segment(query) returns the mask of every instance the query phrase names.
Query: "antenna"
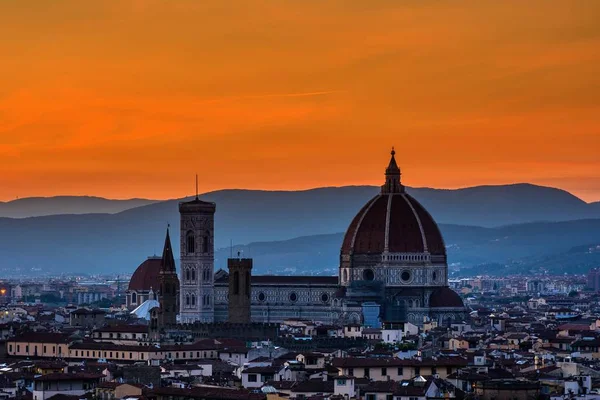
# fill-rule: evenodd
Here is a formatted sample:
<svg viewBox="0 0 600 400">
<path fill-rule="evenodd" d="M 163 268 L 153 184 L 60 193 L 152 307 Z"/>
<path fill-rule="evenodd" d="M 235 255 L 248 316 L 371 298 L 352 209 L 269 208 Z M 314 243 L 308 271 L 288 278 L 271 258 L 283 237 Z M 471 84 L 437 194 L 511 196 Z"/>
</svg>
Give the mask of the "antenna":
<svg viewBox="0 0 600 400">
<path fill-rule="evenodd" d="M 197 201 L 198 199 L 198 174 L 196 174 L 196 197 L 195 197 Z"/>
</svg>

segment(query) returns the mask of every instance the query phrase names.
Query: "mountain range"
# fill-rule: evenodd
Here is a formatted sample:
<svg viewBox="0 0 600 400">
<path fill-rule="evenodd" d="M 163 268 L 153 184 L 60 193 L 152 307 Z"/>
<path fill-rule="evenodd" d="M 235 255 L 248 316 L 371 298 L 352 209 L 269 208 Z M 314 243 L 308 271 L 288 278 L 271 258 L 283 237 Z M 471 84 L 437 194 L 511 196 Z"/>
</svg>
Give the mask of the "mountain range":
<svg viewBox="0 0 600 400">
<path fill-rule="evenodd" d="M 23 198 L 5 202 L 0 202 L 0 217 L 21 218 L 40 216 L 64 214 L 117 213 L 129 209 L 158 202 L 157 200 L 139 199 L 115 200 L 89 196 L 58 196 L 54 197 L 35 197 Z"/>
<path fill-rule="evenodd" d="M 0 271 L 23 273 L 32 269 L 46 273 L 82 271 L 97 272 L 131 272 L 149 255 L 160 254 L 167 223 L 179 230 L 178 200 L 159 201 L 138 199 L 122 201 L 100 199 L 98 209 L 90 205 L 93 198 L 62 197 L 30 200 L 38 205 L 28 214 L 25 208 L 8 212 L 0 204 Z M 440 224 L 448 247 L 449 263 L 459 267 L 545 255 L 567 250 L 571 247 L 600 241 L 599 221 L 600 203 L 587 203 L 562 190 L 525 184 L 500 186 L 484 186 L 454 190 L 442 190 L 426 188 L 408 188 L 409 192 L 423 204 Z M 321 188 L 303 191 L 224 190 L 203 194 L 200 198 L 217 203 L 216 226 L 217 267 L 222 267 L 230 251 L 229 244 L 246 245 L 245 254 L 256 258 L 257 271 L 280 273 L 294 270 L 309 273 L 337 266 L 341 235 L 357 212 L 379 189 L 372 186 L 350 186 L 335 188 Z M 174 248 L 179 245 L 178 234 L 172 234 Z M 295 251 L 283 251 L 287 245 L 297 246 Z M 86 210 L 103 213 L 79 214 Z"/>
</svg>

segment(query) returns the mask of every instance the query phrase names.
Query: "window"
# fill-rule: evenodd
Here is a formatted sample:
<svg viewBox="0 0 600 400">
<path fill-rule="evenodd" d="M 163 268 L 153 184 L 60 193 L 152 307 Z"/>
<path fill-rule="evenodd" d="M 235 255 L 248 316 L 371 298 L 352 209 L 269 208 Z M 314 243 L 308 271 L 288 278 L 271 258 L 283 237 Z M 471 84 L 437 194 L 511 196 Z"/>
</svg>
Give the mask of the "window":
<svg viewBox="0 0 600 400">
<path fill-rule="evenodd" d="M 296 293 L 295 292 L 291 292 L 289 296 L 289 300 L 292 302 L 296 302 L 298 299 L 298 297 Z"/>
<path fill-rule="evenodd" d="M 337 385 L 340 386 L 345 386 L 346 384 L 346 380 L 344 379 L 338 379 L 337 381 Z"/>
<path fill-rule="evenodd" d="M 47 352 L 47 348 L 45 344 L 43 347 L 43 352 L 46 353 Z"/>
<path fill-rule="evenodd" d="M 364 377 L 369 378 L 370 378 L 370 369 L 368 368 L 364 368 Z"/>
<path fill-rule="evenodd" d="M 250 273 L 247 271 L 245 275 L 245 294 L 246 296 L 250 296 Z"/>
<path fill-rule="evenodd" d="M 188 293 L 186 296 L 186 306 L 190 306 L 191 302 L 190 300 L 190 296 Z"/>
<path fill-rule="evenodd" d="M 239 293 L 239 272 L 237 271 L 235 271 L 233 277 L 233 291 L 235 295 L 238 295 Z"/>
<path fill-rule="evenodd" d="M 401 277 L 402 281 L 407 282 L 410 280 L 411 276 L 410 272 L 406 270 L 401 273 Z"/>
<path fill-rule="evenodd" d="M 435 366 L 431 368 L 431 374 L 433 375 L 437 374 L 437 370 Z"/>
<path fill-rule="evenodd" d="M 381 374 L 382 376 L 386 376 L 387 374 L 387 369 L 388 368 L 385 367 L 381 368 Z"/>
<path fill-rule="evenodd" d="M 420 367 L 416 367 L 414 368 L 415 372 L 415 376 L 419 376 L 420 374 Z"/>
<path fill-rule="evenodd" d="M 386 395 L 386 400 L 393 400 L 393 395 Z"/>
<path fill-rule="evenodd" d="M 209 253 L 209 240 L 208 236 L 204 236 L 203 239 L 203 252 L 205 253 Z"/>
<path fill-rule="evenodd" d="M 258 295 L 258 300 L 262 302 L 265 301 L 266 297 L 265 293 L 261 292 Z"/>
<path fill-rule="evenodd" d="M 129 354 L 129 358 L 132 359 L 133 357 L 133 355 L 131 351 Z"/>
<path fill-rule="evenodd" d="M 446 372 L 448 375 L 452 374 L 452 368 L 450 367 L 446 367 Z"/>
<path fill-rule="evenodd" d="M 186 236 L 186 249 L 187 253 L 195 253 L 195 241 L 194 234 L 192 231 L 188 231 L 187 235 Z"/>
<path fill-rule="evenodd" d="M 191 274 L 190 269 L 186 269 L 185 278 L 186 282 L 187 281 L 191 280 Z"/>
<path fill-rule="evenodd" d="M 251 382 L 256 382 L 258 381 L 257 376 L 256 374 L 249 374 L 248 377 L 248 381 Z"/>
<path fill-rule="evenodd" d="M 194 281 L 196 280 L 196 272 L 195 268 L 191 270 L 191 280 Z"/>
<path fill-rule="evenodd" d="M 191 296 L 191 305 L 194 306 L 196 305 L 196 297 L 193 293 Z"/>
<path fill-rule="evenodd" d="M 348 368 L 348 374 L 349 376 L 353 376 L 354 374 L 354 369 L 352 368 Z"/>
<path fill-rule="evenodd" d="M 376 394 L 367 394 L 366 396 L 366 400 L 377 400 Z"/>
</svg>

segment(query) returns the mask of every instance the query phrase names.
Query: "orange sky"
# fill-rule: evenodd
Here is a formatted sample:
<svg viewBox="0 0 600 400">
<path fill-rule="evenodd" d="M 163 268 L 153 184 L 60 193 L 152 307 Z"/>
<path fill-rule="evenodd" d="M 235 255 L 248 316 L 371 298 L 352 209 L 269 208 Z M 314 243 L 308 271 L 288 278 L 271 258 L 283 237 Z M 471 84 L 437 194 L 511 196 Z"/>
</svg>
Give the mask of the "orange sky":
<svg viewBox="0 0 600 400">
<path fill-rule="evenodd" d="M 294 189 L 328 185 L 381 184 L 390 146 L 395 144 L 406 185 L 450 188 L 484 184 L 527 182 L 564 188 L 590 202 L 600 198 L 600 1 L 567 1 L 313 0 L 255 0 L 247 1 L 177 0 L 35 1 L 5 0 L 0 3 L 0 200 L 66 194 L 113 197 L 175 198 L 193 193 L 195 172 L 200 174 L 200 191 L 228 188 Z"/>
</svg>

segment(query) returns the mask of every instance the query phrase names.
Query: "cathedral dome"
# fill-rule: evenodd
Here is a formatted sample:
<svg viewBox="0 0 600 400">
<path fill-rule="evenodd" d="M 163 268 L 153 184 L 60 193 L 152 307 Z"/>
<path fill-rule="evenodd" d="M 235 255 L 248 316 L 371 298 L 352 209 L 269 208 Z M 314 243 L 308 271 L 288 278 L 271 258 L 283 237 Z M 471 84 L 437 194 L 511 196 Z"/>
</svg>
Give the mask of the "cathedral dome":
<svg viewBox="0 0 600 400">
<path fill-rule="evenodd" d="M 453 290 L 447 287 L 443 287 L 434 291 L 430 296 L 429 302 L 429 306 L 433 308 L 447 307 L 454 308 L 463 308 L 464 304 L 462 300 L 458 294 Z"/>
<path fill-rule="evenodd" d="M 159 275 L 162 261 L 161 257 L 150 257 L 142 263 L 135 271 L 130 280 L 128 290 L 137 291 L 145 291 L 154 288 L 156 291 L 159 287 Z"/>
<path fill-rule="evenodd" d="M 366 254 L 373 255 L 385 253 L 427 253 L 445 257 L 446 253 L 444 242 L 440 231 L 435 221 L 422 205 L 406 192 L 400 181 L 400 171 L 395 160 L 395 152 L 392 150 L 392 157 L 386 172 L 386 184 L 382 186 L 381 192 L 367 203 L 353 219 L 345 235 L 341 250 L 342 255 L 349 255 Z"/>
</svg>

